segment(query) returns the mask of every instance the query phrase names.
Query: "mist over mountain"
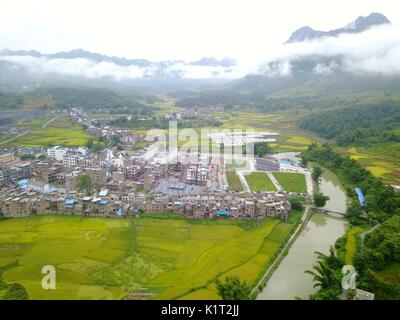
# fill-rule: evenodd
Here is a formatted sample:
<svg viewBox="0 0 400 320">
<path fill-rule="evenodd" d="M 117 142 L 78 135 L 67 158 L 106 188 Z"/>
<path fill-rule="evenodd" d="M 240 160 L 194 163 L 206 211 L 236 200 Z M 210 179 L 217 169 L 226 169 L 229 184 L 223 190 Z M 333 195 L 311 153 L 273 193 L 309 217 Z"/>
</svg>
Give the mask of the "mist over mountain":
<svg viewBox="0 0 400 320">
<path fill-rule="evenodd" d="M 373 13 L 365 17 L 359 17 L 345 27 L 326 32 L 313 30 L 307 27 L 295 31 L 287 42 L 274 50 L 266 53 L 263 61 L 254 61 L 251 67 L 231 58 L 227 58 L 219 60 L 213 57 L 204 57 L 198 60 L 188 62 L 181 60 L 152 61 L 145 59 L 130 59 L 122 57 L 110 56 L 78 49 L 70 51 L 45 54 L 32 50 L 26 51 L 22 50 L 14 51 L 6 49 L 0 52 L 0 88 L 21 87 L 35 88 L 39 86 L 56 85 L 80 85 L 115 88 L 124 87 L 138 87 L 147 88 L 155 86 L 174 91 L 195 90 L 194 95 L 200 95 L 197 91 L 213 89 L 212 95 L 223 97 L 221 103 L 231 102 L 235 104 L 233 97 L 241 96 L 237 104 L 245 103 L 241 94 L 246 94 L 253 100 L 252 94 L 266 96 L 280 90 L 293 90 L 297 85 L 304 87 L 307 83 L 315 92 L 320 92 L 321 84 L 325 88 L 338 88 L 345 82 L 347 88 L 372 88 L 374 84 L 374 77 L 379 77 L 381 86 L 391 87 L 391 83 L 385 79 L 396 82 L 400 74 L 400 26 L 392 24 L 383 14 Z M 217 90 L 231 90 L 232 97 L 226 100 L 226 94 L 217 94 Z M 304 95 L 304 90 L 296 90 Z M 353 79 L 352 84 L 346 79 Z M 187 92 L 184 99 L 188 99 Z M 262 102 L 257 98 L 258 104 Z"/>
<path fill-rule="evenodd" d="M 350 33 L 359 33 L 367 30 L 372 27 L 391 23 L 385 16 L 379 13 L 372 13 L 366 17 L 360 16 L 355 21 L 351 22 L 347 25 L 345 27 L 325 32 L 321 31 L 313 30 L 310 26 L 305 26 L 295 31 L 289 38 L 286 43 L 293 43 L 306 41 L 324 37 L 333 37 L 337 36 L 341 34 Z"/>
<path fill-rule="evenodd" d="M 191 88 L 197 81 L 197 86 L 202 86 L 206 80 L 209 84 L 218 83 L 246 75 L 237 69 L 236 61 L 230 58 L 225 58 L 221 60 L 211 57 L 206 57 L 196 61 L 186 62 L 182 60 L 151 61 L 144 59 L 128 59 L 123 57 L 109 56 L 78 49 L 66 52 L 61 52 L 50 54 L 45 54 L 32 50 L 27 51 L 23 50 L 14 51 L 7 49 L 0 51 L 0 86 L 9 87 L 14 85 L 21 86 L 33 86 L 57 84 L 73 84 L 97 86 L 155 86 L 159 85 L 177 87 L 187 85 Z"/>
<path fill-rule="evenodd" d="M 270 53 L 260 65 L 259 69 L 240 79 L 234 80 L 222 90 L 205 92 L 201 93 L 185 94 L 179 101 L 179 105 L 190 107 L 211 104 L 217 105 L 254 107 L 264 109 L 280 109 L 301 107 L 310 108 L 327 108 L 340 105 L 359 104 L 367 102 L 389 100 L 400 91 L 400 26 L 393 25 L 381 14 L 374 13 L 366 17 L 360 17 L 344 28 L 326 32 L 314 31 L 306 35 L 308 28 L 302 30 L 306 33 L 295 31 L 289 41 L 283 45 L 275 52 Z"/>
</svg>

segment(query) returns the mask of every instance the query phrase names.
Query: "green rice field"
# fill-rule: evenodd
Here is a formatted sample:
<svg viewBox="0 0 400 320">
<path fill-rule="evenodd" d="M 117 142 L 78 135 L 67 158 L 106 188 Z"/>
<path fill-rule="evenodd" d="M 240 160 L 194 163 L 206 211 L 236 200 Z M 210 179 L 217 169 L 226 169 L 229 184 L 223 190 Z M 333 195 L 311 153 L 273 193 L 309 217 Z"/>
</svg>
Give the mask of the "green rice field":
<svg viewBox="0 0 400 320">
<path fill-rule="evenodd" d="M 259 191 L 276 191 L 276 187 L 275 186 L 266 173 L 262 172 L 254 172 L 250 174 L 245 176 L 246 179 L 249 186 L 251 190 L 256 192 Z"/>
<path fill-rule="evenodd" d="M 241 182 L 238 176 L 235 172 L 228 172 L 226 173 L 229 187 L 230 192 L 231 191 L 243 191 L 243 187 Z"/>
<path fill-rule="evenodd" d="M 214 283 L 217 277 L 223 278 L 227 275 L 237 275 L 253 284 L 260 278 L 293 228 L 294 223 L 273 219 L 258 221 L 210 220 L 198 221 L 187 220 L 181 217 L 162 215 L 149 215 L 136 219 L 117 219 L 51 215 L 0 220 L 0 285 L 0 298 L 7 294 L 7 286 L 21 285 L 26 291 L 29 299 L 219 299 Z M 41 270 L 44 265 L 53 265 L 56 269 L 56 290 L 44 290 L 41 286 L 42 275 Z M 295 213 L 291 221 L 295 221 L 302 213 Z"/>
<path fill-rule="evenodd" d="M 307 192 L 306 187 L 306 182 L 304 174 L 298 173 L 275 172 L 273 175 L 278 181 L 284 190 L 290 192 L 294 192 L 305 193 Z"/>
</svg>

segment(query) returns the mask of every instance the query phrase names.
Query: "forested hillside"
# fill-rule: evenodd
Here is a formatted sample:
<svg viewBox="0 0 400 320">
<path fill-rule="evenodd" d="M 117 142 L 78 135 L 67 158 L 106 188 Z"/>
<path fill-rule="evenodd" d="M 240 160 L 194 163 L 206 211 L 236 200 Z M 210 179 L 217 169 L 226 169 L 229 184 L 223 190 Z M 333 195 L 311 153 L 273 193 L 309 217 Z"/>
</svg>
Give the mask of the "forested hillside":
<svg viewBox="0 0 400 320">
<path fill-rule="evenodd" d="M 109 90 L 88 88 L 67 88 L 64 87 L 60 88 L 42 88 L 28 94 L 29 95 L 42 98 L 48 98 L 56 101 L 56 107 L 61 108 L 81 107 L 85 109 L 100 112 L 107 109 L 110 113 L 129 113 L 135 111 L 137 111 L 143 114 L 151 112 L 152 108 L 132 98 L 120 95 Z"/>
<path fill-rule="evenodd" d="M 400 142 L 400 135 L 397 129 L 400 127 L 400 104 L 395 102 L 388 102 L 380 104 L 375 104 L 363 106 L 355 106 L 337 109 L 330 111 L 322 111 L 314 114 L 300 121 L 299 127 L 315 132 L 328 139 L 335 139 L 339 146 L 358 145 L 366 146 L 379 143 L 392 142 Z"/>
</svg>

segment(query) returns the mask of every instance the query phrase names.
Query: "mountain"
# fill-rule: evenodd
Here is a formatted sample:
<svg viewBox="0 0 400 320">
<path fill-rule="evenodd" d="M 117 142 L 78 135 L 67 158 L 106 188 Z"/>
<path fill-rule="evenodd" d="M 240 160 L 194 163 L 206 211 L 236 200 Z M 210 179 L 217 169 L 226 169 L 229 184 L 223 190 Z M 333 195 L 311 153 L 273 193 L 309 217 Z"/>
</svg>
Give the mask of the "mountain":
<svg viewBox="0 0 400 320">
<path fill-rule="evenodd" d="M 208 66 L 217 67 L 231 67 L 236 65 L 236 64 L 235 60 L 229 58 L 225 58 L 221 60 L 218 60 L 212 57 L 205 57 L 197 61 L 191 62 L 190 61 L 189 65 Z"/>
<path fill-rule="evenodd" d="M 221 82 L 229 82 L 237 62 L 229 58 L 218 60 L 213 57 L 205 57 L 195 61 L 187 62 L 179 60 L 152 61 L 145 59 L 130 59 L 122 57 L 110 56 L 79 49 L 49 54 L 45 54 L 32 50 L 14 50 L 5 49 L 0 52 L 0 90 L 26 90 L 26 87 L 31 88 L 48 85 L 87 85 L 97 87 L 133 86 L 148 87 L 167 87 L 179 90 L 186 86 L 193 88 L 197 88 Z"/>
<path fill-rule="evenodd" d="M 148 67 L 154 65 L 163 66 L 167 66 L 179 63 L 187 65 L 191 65 L 221 67 L 233 67 L 236 63 L 233 59 L 227 58 L 220 60 L 218 60 L 213 57 L 204 57 L 199 60 L 187 63 L 181 60 L 174 60 L 158 61 L 156 62 L 145 59 L 128 59 L 123 57 L 109 56 L 80 49 L 76 49 L 65 52 L 59 52 L 51 54 L 43 54 L 34 50 L 14 50 L 5 49 L 0 52 L 0 56 L 23 56 L 52 59 L 85 59 L 99 63 L 100 62 L 110 62 L 120 66 L 131 66 L 133 65 L 141 67 Z"/>
<path fill-rule="evenodd" d="M 341 34 L 350 33 L 359 33 L 365 31 L 374 26 L 386 24 L 391 24 L 391 22 L 383 15 L 379 13 L 372 13 L 366 17 L 360 16 L 354 21 L 345 26 L 345 27 L 329 31 L 317 31 L 308 26 L 303 27 L 299 29 L 292 33 L 290 37 L 286 43 L 293 43 L 306 41 L 324 37 L 335 37 Z"/>
<path fill-rule="evenodd" d="M 400 49 L 397 38 L 392 39 L 387 29 L 383 28 L 377 33 L 368 33 L 368 29 L 375 25 L 390 24 L 389 20 L 384 16 L 378 13 L 373 13 L 366 17 L 360 17 L 345 27 L 327 32 L 313 30 L 309 27 L 304 27 L 293 33 L 288 42 L 282 46 L 280 54 L 272 60 L 268 60 L 263 63 L 257 72 L 231 82 L 227 84 L 222 88 L 200 92 L 185 93 L 178 96 L 178 105 L 182 107 L 199 107 L 213 105 L 222 105 L 228 107 L 241 107 L 246 108 L 253 107 L 265 111 L 290 109 L 314 109 L 331 108 L 389 102 L 400 98 L 400 66 L 396 57 L 392 58 L 392 53 Z M 328 43 L 323 40 L 327 37 L 335 37 L 344 33 L 352 34 L 352 38 L 341 41 L 337 39 Z M 390 40 L 370 47 L 370 42 L 387 36 Z M 304 41 L 318 38 L 322 40 L 311 43 Z M 299 41 L 304 43 L 295 47 L 290 44 Z M 370 50 L 362 49 L 366 47 Z"/>
</svg>

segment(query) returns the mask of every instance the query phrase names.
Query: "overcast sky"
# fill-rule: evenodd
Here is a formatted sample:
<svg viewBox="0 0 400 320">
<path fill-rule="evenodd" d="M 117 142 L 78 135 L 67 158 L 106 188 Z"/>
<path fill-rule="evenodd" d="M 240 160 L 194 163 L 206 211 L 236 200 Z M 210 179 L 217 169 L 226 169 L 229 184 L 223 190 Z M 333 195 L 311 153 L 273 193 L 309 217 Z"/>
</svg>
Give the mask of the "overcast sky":
<svg viewBox="0 0 400 320">
<path fill-rule="evenodd" d="M 193 60 L 205 56 L 213 56 L 220 58 L 228 56 L 242 61 L 262 58 L 285 41 L 296 28 L 306 25 L 318 30 L 328 30 L 341 27 L 360 16 L 376 11 L 386 15 L 395 25 L 400 23 L 400 4 L 398 0 L 281 0 L 277 1 L 259 0 L 59 0 L 0 0 L 0 48 L 21 49 L 33 49 L 46 53 L 69 50 L 79 48 L 110 55 L 157 60 L 174 59 Z"/>
</svg>

